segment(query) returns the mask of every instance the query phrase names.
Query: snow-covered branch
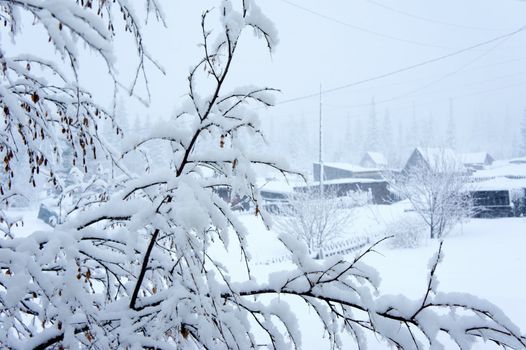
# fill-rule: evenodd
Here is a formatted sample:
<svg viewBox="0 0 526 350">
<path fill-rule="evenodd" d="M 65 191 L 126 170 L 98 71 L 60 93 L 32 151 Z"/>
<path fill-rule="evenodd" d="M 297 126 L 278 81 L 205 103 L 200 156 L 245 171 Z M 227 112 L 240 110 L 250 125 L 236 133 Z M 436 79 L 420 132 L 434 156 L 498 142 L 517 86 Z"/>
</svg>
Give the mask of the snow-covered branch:
<svg viewBox="0 0 526 350">
<path fill-rule="evenodd" d="M 199 349 L 302 348 L 301 328 L 293 307 L 296 299 L 311 308 L 336 347 L 343 348 L 342 335 L 351 334 L 362 348 L 366 342 L 366 333 L 374 333 L 399 348 L 418 349 L 437 345 L 440 333 L 448 334 L 461 347 L 480 337 L 508 347 L 525 347 L 525 341 L 518 328 L 492 305 L 467 295 L 443 294 L 437 290 L 436 273 L 441 251 L 431 263 L 429 281 L 421 299 L 412 301 L 400 296 L 378 295 L 379 275 L 362 260 L 377 247 L 370 248 L 350 261 L 337 259 L 313 260 L 302 242 L 290 235 L 282 235 L 281 241 L 290 252 L 294 268 L 272 274 L 267 282 L 258 282 L 252 274 L 247 228 L 218 191 L 226 186 L 236 195 L 252 202 L 255 214 L 269 224 L 256 184 L 256 166 L 266 166 L 286 174 L 291 170 L 285 164 L 259 150 L 254 151 L 244 142 L 260 136 L 258 115 L 251 110 L 255 106 L 272 106 L 269 88 L 248 87 L 225 91 L 241 34 L 245 29 L 255 30 L 272 50 L 277 41 L 274 28 L 252 0 L 232 1 L 224 0 L 216 10 L 205 12 L 202 18 L 203 57 L 189 73 L 188 96 L 179 113 L 167 121 L 165 130 L 152 129 L 150 135 L 130 140 L 125 146 L 126 156 L 139 151 L 151 160 L 165 149 L 170 149 L 154 167 L 142 170 L 113 184 L 114 190 L 95 200 L 90 200 L 91 187 L 81 185 L 80 193 L 87 194 L 72 201 L 72 209 L 55 228 L 36 232 L 26 237 L 0 237 L 0 344 L 7 348 L 90 348 L 94 349 L 137 348 L 174 349 L 188 345 Z M 22 76 L 25 81 L 41 81 L 18 62 L 5 59 L 7 70 L 0 91 L 8 126 L 1 138 L 7 146 L 1 149 L 7 166 L 31 147 L 33 134 L 26 132 L 37 130 L 36 139 L 48 138 L 48 130 L 63 127 L 69 145 L 83 157 L 94 143 L 89 137 L 97 134 L 97 119 L 103 112 L 75 83 L 70 91 L 64 81 L 57 97 L 55 88 L 32 83 L 28 94 L 17 93 L 10 84 Z M 81 25 L 91 34 L 85 40 L 106 55 L 102 39 L 113 35 L 113 21 L 87 14 L 96 3 L 92 1 L 21 1 L 2 1 L 5 16 L 16 18 L 14 9 L 23 5 L 42 7 L 54 44 L 73 54 L 69 39 Z M 105 14 L 114 6 L 123 13 L 126 27 L 142 45 L 137 18 L 127 0 L 113 2 L 101 0 L 97 3 Z M 230 270 L 214 252 L 215 248 L 226 249 L 229 254 L 239 254 L 245 276 L 234 278 Z M 68 4 L 57 18 L 65 17 L 62 29 L 52 28 L 57 4 Z M 162 13 L 155 0 L 148 0 L 147 8 L 162 19 Z M 218 16 L 220 27 L 212 30 L 207 27 L 207 16 Z M 33 161 L 38 166 L 44 165 L 48 156 L 36 152 Z M 210 80 L 203 87 L 195 82 L 202 78 Z M 152 142 L 159 148 L 147 149 Z"/>
<path fill-rule="evenodd" d="M 5 51 L 4 45 L 0 50 L 1 75 L 0 80 L 0 106 L 5 122 L 0 132 L 0 154 L 4 160 L 5 177 L 1 185 L 3 190 L 10 190 L 15 172 L 18 168 L 29 169 L 28 181 L 35 186 L 35 175 L 44 171 L 52 183 L 57 182 L 55 165 L 61 157 L 61 142 L 67 143 L 73 150 L 73 165 L 87 171 L 87 158 L 96 159 L 104 154 L 112 153 L 100 136 L 99 127 L 102 119 L 109 119 L 118 135 L 122 132 L 115 123 L 113 113 L 94 101 L 90 92 L 82 88 L 78 76 L 81 45 L 94 52 L 106 63 L 109 77 L 114 83 L 116 89 L 123 85 L 118 79 L 115 67 L 116 59 L 113 50 L 113 39 L 120 31 L 114 19 L 117 12 L 122 15 L 124 31 L 129 31 L 135 40 L 139 61 L 136 73 L 142 72 L 146 80 L 144 61 L 150 58 L 143 42 L 140 19 L 128 1 L 87 0 L 83 1 L 64 0 L 58 1 L 4 0 L 0 2 L 0 13 L 8 34 L 14 43 L 27 38 L 26 32 L 22 27 L 22 22 L 30 16 L 33 20 L 33 25 L 46 35 L 55 52 L 55 60 L 45 59 L 38 53 L 13 55 Z M 147 8 L 163 22 L 164 16 L 156 1 L 147 0 Z M 128 92 L 132 93 L 137 81 L 137 76 Z M 18 171 L 16 177 L 26 176 L 25 171 Z M 27 157 L 19 156 L 27 153 Z"/>
</svg>

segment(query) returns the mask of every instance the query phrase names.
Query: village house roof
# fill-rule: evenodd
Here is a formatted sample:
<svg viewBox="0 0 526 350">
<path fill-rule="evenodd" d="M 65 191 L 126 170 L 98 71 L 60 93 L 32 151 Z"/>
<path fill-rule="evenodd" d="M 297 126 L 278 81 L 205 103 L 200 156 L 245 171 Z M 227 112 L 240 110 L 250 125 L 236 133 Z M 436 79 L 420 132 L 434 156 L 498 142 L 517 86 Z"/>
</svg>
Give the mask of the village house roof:
<svg viewBox="0 0 526 350">
<path fill-rule="evenodd" d="M 494 160 L 489 153 L 485 152 L 473 152 L 471 153 L 464 153 L 460 154 L 460 157 L 464 165 L 476 165 L 478 164 L 483 165 L 490 165 L 493 161 Z"/>
<path fill-rule="evenodd" d="M 456 152 L 449 148 L 431 148 L 417 147 L 412 153 L 406 164 L 405 169 L 408 169 L 423 161 L 432 170 L 438 172 L 465 172 L 466 170 L 460 158 L 456 153 Z"/>
<path fill-rule="evenodd" d="M 360 162 L 361 167 L 362 166 L 366 166 L 368 162 L 374 164 L 374 166 L 379 167 L 386 167 L 388 164 L 386 157 L 381 153 L 379 152 L 375 152 L 369 151 L 365 153 Z"/>
</svg>

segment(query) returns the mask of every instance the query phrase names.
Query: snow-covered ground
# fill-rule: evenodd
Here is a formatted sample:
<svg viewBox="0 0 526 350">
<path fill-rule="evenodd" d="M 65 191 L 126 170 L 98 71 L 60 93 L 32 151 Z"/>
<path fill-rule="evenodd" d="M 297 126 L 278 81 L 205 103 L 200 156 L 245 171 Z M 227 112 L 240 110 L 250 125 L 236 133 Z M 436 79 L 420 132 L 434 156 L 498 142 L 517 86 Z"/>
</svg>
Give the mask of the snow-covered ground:
<svg viewBox="0 0 526 350">
<path fill-rule="evenodd" d="M 499 306 L 525 333 L 526 329 L 526 218 L 506 218 L 504 219 L 474 219 L 456 227 L 452 233 L 445 239 L 444 248 L 445 256 L 438 269 L 439 290 L 446 292 L 466 292 L 485 298 Z M 411 298 L 419 298 L 425 293 L 428 261 L 438 248 L 438 241 L 426 241 L 421 247 L 410 249 L 393 249 L 384 243 L 379 249 L 379 254 L 369 255 L 365 261 L 376 268 L 382 277 L 380 292 L 394 295 L 402 294 Z M 277 232 L 267 230 L 259 218 L 252 214 L 242 214 L 241 219 L 249 230 L 248 240 L 249 250 L 253 260 L 252 274 L 262 281 L 273 271 L 293 268 L 291 262 L 267 263 L 273 258 L 285 255 L 286 251 L 278 240 Z M 376 234 L 383 232 L 388 223 L 406 214 L 403 205 L 393 206 L 372 206 L 360 209 L 353 224 L 344 235 Z M 326 348 L 324 336 L 311 311 L 299 305 L 292 305 L 302 325 L 303 337 L 303 349 L 313 349 Z M 234 280 L 246 278 L 240 254 L 234 248 L 227 252 L 219 247 L 213 251 L 231 268 Z M 26 235 L 33 231 L 49 228 L 35 218 L 37 209 L 23 210 L 19 209 L 12 214 L 24 216 L 25 226 L 16 228 L 17 235 Z M 386 345 L 371 338 L 373 349 L 383 349 Z M 482 344 L 476 349 L 492 349 L 497 347 L 491 345 Z M 352 339 L 348 339 L 350 349 L 355 347 L 351 343 Z"/>
<path fill-rule="evenodd" d="M 444 241 L 444 258 L 438 269 L 439 290 L 445 292 L 460 292 L 469 293 L 488 300 L 498 306 L 521 328 L 522 332 L 526 332 L 526 218 L 506 218 L 502 219 L 474 219 L 456 227 Z M 398 295 L 402 294 L 413 299 L 421 297 L 425 293 L 428 261 L 438 249 L 438 241 L 427 241 L 420 248 L 406 249 L 391 249 L 387 243 L 379 248 L 379 254 L 369 255 L 365 261 L 376 268 L 382 277 L 381 293 Z M 277 235 L 274 231 L 266 231 L 254 216 L 246 216 L 242 219 L 250 229 L 251 233 L 248 240 L 255 261 L 268 261 L 273 256 L 280 256 L 284 254 L 284 250 L 276 239 Z M 357 217 L 356 229 L 361 229 L 348 234 L 374 233 L 383 231 L 387 223 L 403 213 L 402 207 L 374 206 L 363 209 Z M 314 349 L 325 348 L 322 329 L 314 323 L 315 319 L 308 311 L 299 306 L 296 310 L 300 320 L 309 320 L 303 329 L 304 349 Z M 291 268 L 291 264 L 286 262 L 255 266 L 252 272 L 258 276 L 263 276 L 273 271 Z M 475 349 L 495 349 L 494 344 L 480 344 Z M 372 349 L 384 349 L 386 344 L 378 344 Z M 377 343 L 372 337 L 372 344 Z"/>
<path fill-rule="evenodd" d="M 521 329 L 524 334 L 526 329 L 526 255 L 524 250 L 526 246 L 526 218 L 493 219 L 495 220 L 474 219 L 458 228 L 444 241 L 444 260 L 438 267 L 439 290 L 449 292 L 467 292 L 488 300 L 499 306 Z M 381 291 L 392 294 L 403 294 L 409 297 L 415 298 L 421 295 L 425 289 L 427 261 L 436 252 L 438 245 L 436 241 L 417 249 L 381 249 L 382 255 L 370 256 L 367 262 L 376 267 L 382 277 Z M 492 345 L 482 346 L 476 348 L 486 349 L 497 348 Z"/>
</svg>

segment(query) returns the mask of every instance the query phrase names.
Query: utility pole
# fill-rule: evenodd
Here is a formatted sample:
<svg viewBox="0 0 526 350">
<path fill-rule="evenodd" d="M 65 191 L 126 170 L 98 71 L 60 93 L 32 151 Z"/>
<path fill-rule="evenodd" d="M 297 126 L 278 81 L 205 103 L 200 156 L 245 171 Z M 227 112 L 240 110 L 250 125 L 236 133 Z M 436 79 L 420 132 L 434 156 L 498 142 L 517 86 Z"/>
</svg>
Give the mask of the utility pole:
<svg viewBox="0 0 526 350">
<path fill-rule="evenodd" d="M 319 104 L 319 184 L 320 198 L 324 198 L 324 176 L 323 153 L 323 132 L 322 125 L 323 127 L 322 120 L 322 86 L 320 83 Z"/>
</svg>

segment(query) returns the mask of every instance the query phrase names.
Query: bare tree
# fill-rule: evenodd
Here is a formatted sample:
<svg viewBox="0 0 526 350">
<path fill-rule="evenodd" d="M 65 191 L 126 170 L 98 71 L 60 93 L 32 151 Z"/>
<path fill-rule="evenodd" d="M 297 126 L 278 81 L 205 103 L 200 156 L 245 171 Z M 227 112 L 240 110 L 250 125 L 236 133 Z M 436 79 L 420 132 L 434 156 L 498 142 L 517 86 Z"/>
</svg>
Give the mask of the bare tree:
<svg viewBox="0 0 526 350">
<path fill-rule="evenodd" d="M 441 238 L 457 223 L 464 218 L 471 216 L 473 208 L 468 189 L 469 183 L 468 175 L 460 162 L 451 150 L 443 149 L 417 149 L 422 158 L 416 159 L 415 163 L 405 168 L 401 173 L 388 176 L 391 190 L 400 198 L 409 200 L 416 213 L 422 218 L 429 230 L 430 238 Z"/>
<path fill-rule="evenodd" d="M 361 260 L 372 248 L 353 259 L 315 262 L 309 257 L 303 244 L 286 235 L 280 238 L 292 254 L 294 267 L 288 271 L 278 271 L 271 282 L 259 283 L 252 276 L 246 243 L 247 229 L 213 189 L 227 185 L 237 193 L 248 196 L 254 202 L 257 214 L 265 217 L 255 185 L 254 164 L 263 165 L 286 172 L 286 167 L 259 152 L 250 154 L 239 139 L 241 134 L 258 135 L 257 116 L 248 108 L 252 105 L 272 105 L 271 89 L 248 87 L 225 91 L 224 85 L 235 57 L 240 37 L 245 28 L 253 29 L 272 49 L 277 41 L 274 27 L 252 0 L 244 0 L 234 4 L 226 0 L 213 12 L 205 11 L 201 21 L 203 58 L 192 69 L 188 78 L 189 90 L 183 109 L 161 130 L 157 130 L 130 145 L 129 152 L 137 151 L 150 141 L 168 143 L 173 149 L 171 169 L 154 169 L 122 180 L 118 191 L 96 202 L 79 202 L 83 210 L 68 216 L 52 230 L 36 232 L 27 237 L 8 237 L 0 239 L 0 342 L 3 348 L 173 349 L 189 344 L 200 349 L 302 348 L 300 328 L 288 304 L 297 301 L 314 310 L 335 348 L 345 347 L 340 336 L 345 332 L 352 334 L 361 348 L 369 332 L 380 336 L 396 347 L 409 349 L 440 348 L 442 339 L 438 334 L 446 334 L 462 348 L 478 337 L 508 348 L 525 348 L 526 342 L 519 329 L 494 306 L 469 295 L 445 294 L 437 292 L 436 270 L 442 251 L 432 260 L 428 283 L 420 300 L 409 301 L 402 297 L 380 296 L 376 293 L 379 283 L 378 275 Z M 230 237 L 234 240 L 245 263 L 247 280 L 233 281 L 228 268 L 209 252 L 212 245 L 222 244 L 228 250 Z M 86 14 L 83 5 L 93 6 L 93 1 L 13 1 L 1 3 L 31 7 L 35 4 L 55 4 L 56 15 L 68 22 Z M 209 29 L 207 19 L 213 15 L 218 16 L 216 32 Z M 212 82 L 197 89 L 196 80 L 199 76 Z M 14 141 L 8 132 L 6 142 L 15 154 Z M 215 177 L 206 176 L 202 168 L 214 170 Z M 69 99 L 68 111 L 79 103 Z M 100 0 L 102 5 L 114 2 Z M 209 139 L 217 141 L 210 147 Z"/>
<path fill-rule="evenodd" d="M 311 254 L 319 254 L 320 249 L 338 237 L 342 237 L 350 224 L 351 224 L 354 213 L 353 209 L 368 203 L 368 194 L 365 192 L 350 192 L 346 197 L 338 197 L 336 191 L 330 188 L 324 191 L 323 196 L 320 195 L 319 188 L 311 187 L 307 187 L 303 190 L 299 190 L 288 196 L 288 201 L 280 206 L 279 215 L 275 217 L 274 221 L 277 230 L 285 234 L 291 235 L 305 242 Z"/>
</svg>

